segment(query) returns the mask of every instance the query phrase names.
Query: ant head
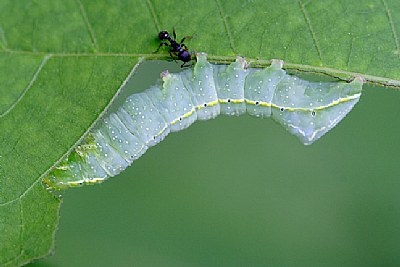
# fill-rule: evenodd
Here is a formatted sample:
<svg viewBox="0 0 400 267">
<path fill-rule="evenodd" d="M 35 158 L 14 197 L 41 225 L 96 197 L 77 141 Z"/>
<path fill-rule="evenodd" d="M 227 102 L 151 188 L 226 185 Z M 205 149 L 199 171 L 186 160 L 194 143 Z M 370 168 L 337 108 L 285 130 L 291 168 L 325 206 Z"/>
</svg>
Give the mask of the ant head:
<svg viewBox="0 0 400 267">
<path fill-rule="evenodd" d="M 159 39 L 162 40 L 168 39 L 170 37 L 168 32 L 166 31 L 161 31 L 159 34 Z"/>
</svg>

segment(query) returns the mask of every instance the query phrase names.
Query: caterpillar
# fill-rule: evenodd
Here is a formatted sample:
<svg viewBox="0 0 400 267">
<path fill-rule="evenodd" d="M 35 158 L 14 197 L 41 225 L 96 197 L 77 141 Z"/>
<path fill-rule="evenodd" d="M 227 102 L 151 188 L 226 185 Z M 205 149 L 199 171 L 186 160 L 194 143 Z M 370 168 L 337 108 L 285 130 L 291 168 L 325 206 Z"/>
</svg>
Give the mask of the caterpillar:
<svg viewBox="0 0 400 267">
<path fill-rule="evenodd" d="M 300 139 L 303 144 L 308 145 L 320 138 L 342 120 L 358 101 L 361 95 L 363 81 L 362 77 L 355 77 L 352 82 L 310 82 L 288 74 L 282 68 L 284 62 L 274 59 L 269 67 L 261 69 L 248 68 L 248 64 L 244 58 L 238 57 L 236 61 L 228 65 L 215 65 L 208 62 L 205 53 L 199 53 L 193 69 L 187 69 L 179 73 L 170 73 L 166 71 L 161 74 L 163 85 L 155 85 L 143 92 L 130 95 L 118 110 L 105 116 L 74 151 L 42 180 L 48 188 L 57 190 L 85 184 L 95 184 L 118 174 L 131 164 L 151 147 L 162 141 L 170 133 L 180 131 L 188 127 L 197 120 L 209 120 L 221 114 L 236 116 L 247 113 L 253 116 L 263 118 L 270 117 Z"/>
</svg>

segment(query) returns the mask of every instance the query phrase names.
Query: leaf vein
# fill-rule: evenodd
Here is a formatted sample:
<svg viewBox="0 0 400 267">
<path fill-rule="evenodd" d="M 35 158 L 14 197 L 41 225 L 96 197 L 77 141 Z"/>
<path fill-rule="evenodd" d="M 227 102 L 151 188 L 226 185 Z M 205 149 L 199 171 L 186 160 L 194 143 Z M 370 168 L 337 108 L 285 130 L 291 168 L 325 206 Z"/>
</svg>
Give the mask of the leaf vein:
<svg viewBox="0 0 400 267">
<path fill-rule="evenodd" d="M 14 109 L 17 104 L 22 100 L 26 93 L 27 93 L 34 83 L 39 75 L 39 74 L 46 63 L 51 56 L 51 55 L 47 54 L 49 55 L 45 55 L 42 61 L 37 70 L 28 84 L 24 90 L 18 98 L 6 111 L 1 114 L 0 113 L 0 118 L 4 117 L 5 116 Z"/>
<path fill-rule="evenodd" d="M 400 88 L 400 80 L 382 76 L 370 75 L 369 74 L 356 72 L 334 68 L 321 66 L 309 65 L 297 63 L 285 62 L 284 68 L 303 72 L 311 72 L 325 75 L 343 80 L 347 80 L 353 77 L 360 76 L 365 78 L 366 82 L 373 83 L 378 85 L 391 87 L 394 89 Z M 69 53 L 56 53 L 48 54 L 52 57 L 139 57 L 144 58 L 147 60 L 165 60 L 170 59 L 169 55 L 161 54 L 128 53 L 111 53 L 113 52 L 105 53 L 76 53 L 73 52 Z M 215 62 L 219 63 L 224 62 L 231 62 L 235 60 L 237 56 L 228 56 L 210 55 L 209 53 L 208 58 L 211 62 Z M 35 55 L 49 55 L 45 52 L 36 52 L 20 50 L 14 50 L 8 49 L 5 51 L 0 51 L 0 53 L 9 53 Z M 252 58 L 246 58 L 249 62 L 253 62 L 253 66 L 265 67 L 271 64 L 271 60 Z"/>
<path fill-rule="evenodd" d="M 230 26 L 229 26 L 227 18 L 221 4 L 219 0 L 215 0 L 217 6 L 221 17 L 224 25 L 225 29 L 229 42 L 230 46 L 232 50 L 235 54 L 238 54 L 235 46 L 234 41 L 231 30 Z"/>
<path fill-rule="evenodd" d="M 352 38 L 351 41 L 349 52 L 348 57 L 346 63 L 346 68 L 349 69 L 349 65 L 350 65 L 351 58 L 353 51 L 354 42 L 354 38 Z"/>
<path fill-rule="evenodd" d="M 316 50 L 318 54 L 319 58 L 322 64 L 322 55 L 321 50 L 319 46 L 318 40 L 315 32 L 313 29 L 310 17 L 309 16 L 307 13 L 305 6 L 301 1 L 302 0 L 297 0 L 301 11 L 305 20 L 307 27 L 312 37 L 313 43 Z"/>
<path fill-rule="evenodd" d="M 19 248 L 19 254 L 15 256 L 6 262 L 0 262 L 0 263 L 4 265 L 1 266 L 9 266 L 13 265 L 22 257 L 24 253 L 23 247 L 24 239 L 23 241 L 24 236 L 24 232 L 23 215 L 22 201 L 20 199 L 19 201 L 19 206 L 20 218 L 20 222 L 19 227 L 20 225 L 19 237 L 20 241 Z"/>
<path fill-rule="evenodd" d="M 81 1 L 82 0 L 76 0 L 77 3 L 80 9 L 80 11 L 82 18 L 83 19 L 88 32 L 91 39 L 92 45 L 93 48 L 95 52 L 98 51 L 99 51 L 99 49 L 96 37 L 93 29 L 89 20 L 89 18 L 86 11 L 84 6 Z"/>
<path fill-rule="evenodd" d="M 1 43 L 4 50 L 6 50 L 8 47 L 8 42 L 6 37 L 5 34 L 4 30 L 0 24 L 0 33 Z"/>
<path fill-rule="evenodd" d="M 31 189 L 35 186 L 42 176 L 41 176 L 34 180 L 34 181 L 22 194 L 17 197 L 6 202 L 0 203 L 0 207 L 9 205 L 10 204 L 14 203 L 14 202 L 19 200 L 23 198 Z"/>
<path fill-rule="evenodd" d="M 162 31 L 161 30 L 161 27 L 155 11 L 154 6 L 151 1 L 152 0 L 146 0 L 146 3 L 150 13 L 153 19 L 153 21 L 155 25 L 158 32 Z"/>
<path fill-rule="evenodd" d="M 20 212 L 20 254 L 19 252 L 18 258 L 22 257 L 24 253 L 24 233 L 25 229 L 24 224 L 24 215 L 23 211 L 22 200 L 19 200 Z"/>
<path fill-rule="evenodd" d="M 396 52 L 396 53 L 400 58 L 400 46 L 397 34 L 396 33 L 395 24 L 394 24 L 390 10 L 386 2 L 386 0 L 381 0 L 384 6 L 387 18 L 388 18 L 392 34 L 392 36 L 394 41 Z"/>
<path fill-rule="evenodd" d="M 261 40 L 260 44 L 259 51 L 258 55 L 261 57 L 261 53 L 262 53 L 264 45 L 264 38 L 267 31 L 267 28 L 264 28 L 263 32 L 261 36 Z"/>
</svg>

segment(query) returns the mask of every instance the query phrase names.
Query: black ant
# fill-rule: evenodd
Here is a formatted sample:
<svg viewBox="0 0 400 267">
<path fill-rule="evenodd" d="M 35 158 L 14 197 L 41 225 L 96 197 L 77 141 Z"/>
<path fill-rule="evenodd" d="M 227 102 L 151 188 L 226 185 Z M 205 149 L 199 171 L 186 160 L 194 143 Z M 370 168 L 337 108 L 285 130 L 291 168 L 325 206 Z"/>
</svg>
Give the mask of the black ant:
<svg viewBox="0 0 400 267">
<path fill-rule="evenodd" d="M 183 43 L 187 38 L 191 38 L 191 36 L 185 36 L 179 43 L 175 40 L 176 38 L 176 33 L 174 28 L 173 33 L 173 38 L 171 38 L 170 34 L 166 31 L 161 31 L 159 34 L 159 39 L 163 41 L 160 45 L 160 47 L 165 45 L 170 47 L 170 51 L 169 52 L 172 58 L 176 58 L 176 57 L 184 63 L 180 66 L 182 67 L 193 58 L 192 57 L 191 53 L 188 51 L 188 47 Z M 166 41 L 165 40 L 169 41 L 169 45 Z"/>
</svg>

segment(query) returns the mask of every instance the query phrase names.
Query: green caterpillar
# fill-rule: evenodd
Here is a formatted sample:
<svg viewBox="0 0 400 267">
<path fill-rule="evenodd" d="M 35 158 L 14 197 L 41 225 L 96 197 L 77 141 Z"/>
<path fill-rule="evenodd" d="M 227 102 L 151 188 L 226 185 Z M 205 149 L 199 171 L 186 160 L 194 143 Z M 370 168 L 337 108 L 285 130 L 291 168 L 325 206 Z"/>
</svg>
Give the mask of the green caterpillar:
<svg viewBox="0 0 400 267">
<path fill-rule="evenodd" d="M 51 189 L 63 189 L 74 186 L 97 183 L 118 174 L 144 153 L 150 147 L 161 141 L 171 132 L 175 132 L 185 129 L 197 120 L 206 120 L 214 118 L 220 114 L 233 115 L 249 114 L 261 118 L 270 117 L 298 137 L 303 144 L 309 145 L 326 133 L 342 120 L 358 101 L 361 95 L 363 81 L 361 77 L 356 77 L 351 83 L 339 82 L 323 83 L 310 82 L 288 74 L 282 68 L 283 62 L 275 59 L 269 67 L 262 69 L 248 68 L 245 60 L 240 57 L 230 65 L 213 65 L 208 62 L 204 53 L 199 53 L 197 57 L 197 62 L 193 68 L 174 74 L 167 72 L 162 73 L 163 86 L 154 86 L 141 93 L 130 95 L 116 112 L 107 115 L 85 139 L 79 147 L 44 179 L 44 183 Z"/>
</svg>

